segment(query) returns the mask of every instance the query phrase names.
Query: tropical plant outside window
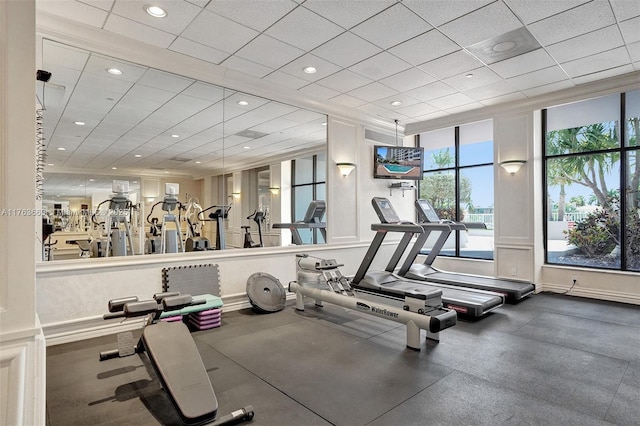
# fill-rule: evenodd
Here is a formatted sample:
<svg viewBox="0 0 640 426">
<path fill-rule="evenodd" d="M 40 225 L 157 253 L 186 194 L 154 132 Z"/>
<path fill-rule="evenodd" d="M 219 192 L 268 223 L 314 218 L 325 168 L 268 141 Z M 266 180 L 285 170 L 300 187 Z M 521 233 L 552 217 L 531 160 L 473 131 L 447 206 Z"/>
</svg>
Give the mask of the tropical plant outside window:
<svg viewBox="0 0 640 426">
<path fill-rule="evenodd" d="M 440 218 L 462 222 L 468 226 L 466 231 L 452 233 L 442 251 L 442 255 L 487 259 L 493 259 L 494 202 L 493 181 L 493 120 L 479 122 L 427 132 L 418 135 L 418 145 L 424 147 L 424 176 L 419 185 L 419 197 L 430 201 Z M 435 241 L 435 234 L 425 243 L 425 251 L 429 250 Z"/>
<path fill-rule="evenodd" d="M 546 259 L 548 263 L 600 268 L 640 271 L 640 237 L 639 202 L 640 166 L 638 162 L 638 133 L 640 110 L 638 90 L 624 94 L 617 94 L 547 109 L 544 113 L 545 137 L 546 219 Z M 624 193 L 621 197 L 621 186 Z"/>
</svg>

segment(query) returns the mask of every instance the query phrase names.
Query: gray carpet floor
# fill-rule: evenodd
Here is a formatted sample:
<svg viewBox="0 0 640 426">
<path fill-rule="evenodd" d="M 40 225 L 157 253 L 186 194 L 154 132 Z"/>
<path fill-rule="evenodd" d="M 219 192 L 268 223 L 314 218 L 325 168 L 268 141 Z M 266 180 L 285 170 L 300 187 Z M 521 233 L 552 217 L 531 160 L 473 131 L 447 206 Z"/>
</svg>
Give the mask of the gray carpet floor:
<svg viewBox="0 0 640 426">
<path fill-rule="evenodd" d="M 424 340 L 421 352 L 405 349 L 405 329 L 402 325 L 326 304 L 322 309 L 309 304 L 303 313 L 290 306 L 277 313 L 262 315 L 249 310 L 224 313 L 221 328 L 192 333 L 217 395 L 220 416 L 250 404 L 256 409 L 252 425 L 489 425 L 638 425 L 640 421 L 640 306 L 538 293 L 516 305 L 506 305 L 478 322 L 459 321 L 457 325 L 442 332 L 440 344 Z M 99 362 L 98 353 L 116 346 L 116 336 L 99 338 L 47 348 L 47 420 L 49 426 L 89 425 L 136 425 L 181 424 L 157 379 L 138 355 Z"/>
</svg>

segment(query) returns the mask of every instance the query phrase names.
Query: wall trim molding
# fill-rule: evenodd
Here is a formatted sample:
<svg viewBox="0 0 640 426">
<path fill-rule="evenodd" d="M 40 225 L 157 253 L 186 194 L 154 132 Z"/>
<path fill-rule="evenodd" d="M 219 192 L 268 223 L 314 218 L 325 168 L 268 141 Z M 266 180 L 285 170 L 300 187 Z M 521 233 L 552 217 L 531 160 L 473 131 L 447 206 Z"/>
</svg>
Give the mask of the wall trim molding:
<svg viewBox="0 0 640 426">
<path fill-rule="evenodd" d="M 538 288 L 538 292 L 547 291 L 560 294 L 566 294 L 572 296 L 582 297 L 631 304 L 640 305 L 640 292 L 632 293 L 624 292 L 610 291 L 599 289 L 595 289 L 580 287 L 575 287 L 570 291 L 568 292 L 570 286 L 566 285 L 561 285 L 549 283 L 542 283 Z"/>
</svg>

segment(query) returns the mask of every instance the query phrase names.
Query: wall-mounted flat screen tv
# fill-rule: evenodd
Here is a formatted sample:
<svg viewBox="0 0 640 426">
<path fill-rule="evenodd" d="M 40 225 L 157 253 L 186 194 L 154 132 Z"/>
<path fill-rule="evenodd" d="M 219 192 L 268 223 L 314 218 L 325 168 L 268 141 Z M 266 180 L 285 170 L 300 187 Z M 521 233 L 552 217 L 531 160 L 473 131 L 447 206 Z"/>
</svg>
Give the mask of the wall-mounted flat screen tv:
<svg viewBox="0 0 640 426">
<path fill-rule="evenodd" d="M 409 180 L 422 180 L 423 156 L 424 151 L 422 147 L 381 146 L 374 146 L 374 178 L 386 179 Z"/>
</svg>

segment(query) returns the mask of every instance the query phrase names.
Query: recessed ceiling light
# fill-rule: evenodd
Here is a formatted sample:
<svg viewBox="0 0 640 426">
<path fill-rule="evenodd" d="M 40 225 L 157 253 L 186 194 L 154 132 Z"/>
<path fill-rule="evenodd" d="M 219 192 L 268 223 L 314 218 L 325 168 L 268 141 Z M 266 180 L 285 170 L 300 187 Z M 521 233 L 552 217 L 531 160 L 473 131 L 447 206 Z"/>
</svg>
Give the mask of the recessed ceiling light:
<svg viewBox="0 0 640 426">
<path fill-rule="evenodd" d="M 395 101 L 390 102 L 390 105 L 395 106 L 403 105 L 402 104 L 402 102 L 397 100 Z"/>
<path fill-rule="evenodd" d="M 177 134 L 172 134 L 171 137 L 174 138 L 178 138 L 181 136 Z"/>
<path fill-rule="evenodd" d="M 92 178 L 89 179 L 90 182 L 94 182 L 96 180 Z"/>
<path fill-rule="evenodd" d="M 250 149 L 250 147 L 249 146 L 245 146 L 242 148 L 246 149 Z"/>
<path fill-rule="evenodd" d="M 54 166 L 54 164 L 53 163 L 49 163 L 46 165 L 50 166 Z"/>
<path fill-rule="evenodd" d="M 320 124 L 323 126 L 326 126 L 327 124 L 328 123 L 324 122 Z"/>
<path fill-rule="evenodd" d="M 139 158 L 143 157 L 142 156 L 141 154 L 135 154 L 134 157 Z"/>
<path fill-rule="evenodd" d="M 67 149 L 63 147 L 58 147 L 57 150 L 61 151 L 65 151 Z"/>
<path fill-rule="evenodd" d="M 110 169 L 114 170 L 117 170 L 117 167 L 113 167 Z"/>
<path fill-rule="evenodd" d="M 249 103 L 247 101 L 241 100 L 242 101 L 238 101 L 237 104 L 243 106 L 247 106 Z"/>
<path fill-rule="evenodd" d="M 165 10 L 160 7 L 150 5 L 152 6 L 145 6 L 145 11 L 151 16 L 157 18 L 162 18 L 167 16 L 167 12 Z"/>
<path fill-rule="evenodd" d="M 131 182 L 134 184 L 135 184 L 139 183 L 136 181 Z"/>
<path fill-rule="evenodd" d="M 165 174 L 169 174 L 169 171 L 164 171 Z"/>
<path fill-rule="evenodd" d="M 466 74 L 465 78 L 466 77 L 467 78 L 472 78 L 474 75 L 472 73 Z"/>
<path fill-rule="evenodd" d="M 83 126 L 87 123 L 80 121 L 75 121 L 74 124 L 79 126 Z"/>
<path fill-rule="evenodd" d="M 107 72 L 114 75 L 122 75 L 123 73 L 120 69 L 116 68 L 109 68 L 108 67 Z"/>
<path fill-rule="evenodd" d="M 303 68 L 304 73 L 311 74 L 316 73 L 317 71 L 317 69 L 315 67 L 311 66 L 307 66 Z"/>
<path fill-rule="evenodd" d="M 512 41 L 505 41 L 492 46 L 492 50 L 496 52 L 504 52 L 508 51 L 512 49 L 516 46 L 516 43 Z"/>
<path fill-rule="evenodd" d="M 80 187 L 83 187 L 85 185 L 83 184 L 79 184 Z"/>
<path fill-rule="evenodd" d="M 201 161 L 197 161 L 194 163 L 198 164 L 201 164 Z"/>
</svg>

